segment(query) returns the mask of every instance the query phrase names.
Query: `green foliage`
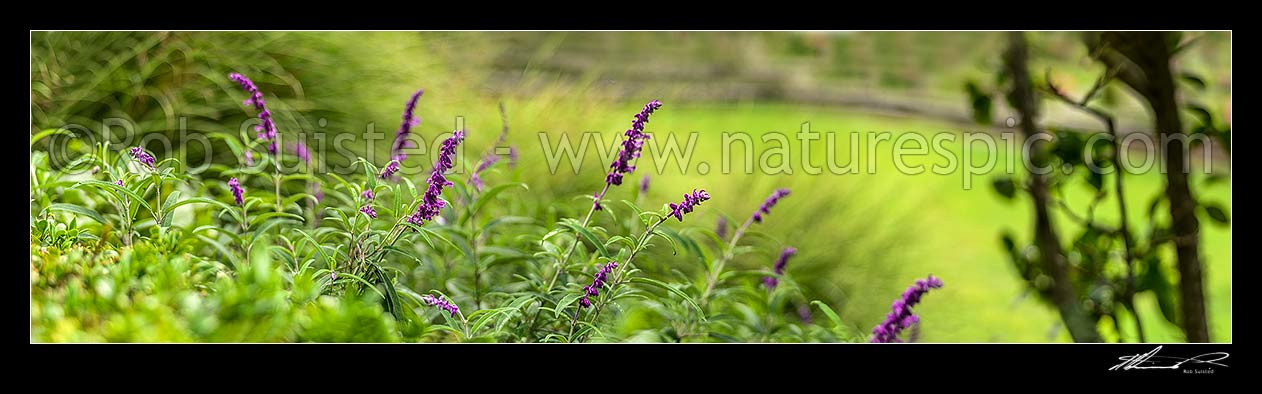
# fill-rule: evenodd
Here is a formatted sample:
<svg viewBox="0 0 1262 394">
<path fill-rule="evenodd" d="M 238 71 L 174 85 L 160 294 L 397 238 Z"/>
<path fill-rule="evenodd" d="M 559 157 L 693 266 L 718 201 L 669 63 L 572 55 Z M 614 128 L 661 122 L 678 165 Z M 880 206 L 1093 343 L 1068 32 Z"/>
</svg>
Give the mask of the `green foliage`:
<svg viewBox="0 0 1262 394">
<path fill-rule="evenodd" d="M 255 151 L 259 164 L 245 169 L 222 164 L 190 174 L 178 158 L 164 158 L 151 167 L 133 160 L 124 148 L 102 142 L 65 166 L 51 166 L 43 151 L 32 152 L 31 234 L 32 341 L 139 342 L 445 342 L 720 341 L 858 341 L 827 307 L 829 329 L 817 326 L 801 316 L 811 305 L 793 278 L 761 270 L 724 270 L 732 258 L 780 245 L 767 235 L 741 229 L 754 243 L 724 242 L 709 229 L 674 227 L 665 202 L 648 211 L 627 200 L 620 206 L 607 197 L 600 215 L 575 213 L 562 203 L 548 207 L 503 203 L 531 190 L 525 183 L 490 184 L 483 192 L 468 186 L 467 174 L 452 174 L 442 197 L 449 203 L 436 220 L 418 225 L 407 220 L 419 205 L 422 192 L 411 180 L 379 180 L 377 166 L 362 158 L 355 161 L 363 175 L 284 173 L 273 164 L 293 157 L 264 155 L 257 140 L 236 133 L 210 132 L 209 136 L 234 148 L 233 152 Z M 614 261 L 619 265 L 585 308 L 583 294 L 598 270 Z M 236 177 L 244 189 L 240 205 L 226 184 Z M 780 276 L 781 285 L 770 292 L 760 284 L 766 276 Z M 647 273 L 640 266 L 673 267 L 665 277 Z M 435 297 L 460 307 L 451 313 L 433 306 Z M 506 170 L 494 166 L 481 176 L 491 182 Z M 376 219 L 359 210 L 367 203 L 376 208 Z M 32 146 L 56 132 L 32 134 Z M 307 193 L 317 187 L 325 191 L 322 200 Z M 362 198 L 364 190 L 373 190 L 374 200 Z"/>
<path fill-rule="evenodd" d="M 1179 278 L 1174 269 L 1173 242 L 1167 211 L 1160 208 L 1169 204 L 1166 194 L 1160 191 L 1149 201 L 1146 212 L 1127 211 L 1122 196 L 1128 185 L 1128 171 L 1118 164 L 1129 154 L 1120 144 L 1108 143 L 1123 138 L 1116 134 L 1112 112 L 1115 106 L 1108 96 L 1113 88 L 1113 75 L 1105 73 L 1081 100 L 1051 84 L 1049 71 L 1047 81 L 1032 82 L 1045 98 L 1058 99 L 1058 103 L 1089 114 L 1101 121 L 1103 128 L 1095 130 L 1052 128 L 1050 143 L 1034 148 L 1032 161 L 1042 160 L 1051 171 L 1042 174 L 1048 190 L 1044 208 L 1068 219 L 1049 227 L 1059 232 L 1063 256 L 1074 297 L 1097 326 L 1111 322 L 1118 341 L 1127 341 L 1121 335 L 1123 322 L 1135 324 L 1136 340 L 1146 340 L 1142 321 L 1161 321 L 1141 318 L 1135 302 L 1139 294 L 1156 298 L 1161 318 L 1175 327 L 1181 324 L 1178 311 Z M 1046 262 L 1042 261 L 1034 239 L 1021 240 L 1008 229 L 1000 234 L 1001 245 L 1016 271 L 1031 292 L 1044 302 L 1051 304 L 1054 280 Z M 1197 104 L 1188 104 L 1183 107 L 1191 116 L 1192 131 L 1220 139 L 1229 152 L 1230 127 L 1221 125 L 1210 110 Z M 1012 176 L 1004 175 L 993 178 L 994 191 L 1006 200 L 1018 197 L 1017 191 L 1032 191 L 1015 182 Z M 1214 202 L 1201 201 L 1197 212 L 1218 225 L 1230 226 L 1226 208 Z M 1179 79 L 1191 94 L 1201 94 L 1208 88 L 1205 79 L 1190 73 L 1183 73 Z M 1072 204 L 1066 199 L 1067 191 L 1085 186 L 1092 194 L 1089 202 Z M 1223 180 L 1228 175 L 1214 174 L 1204 179 L 1206 185 Z M 979 90 L 970 83 L 968 87 L 971 98 Z M 1004 71 L 998 71 L 999 80 L 1004 81 Z M 1095 137 L 1098 143 L 1089 143 Z"/>
</svg>

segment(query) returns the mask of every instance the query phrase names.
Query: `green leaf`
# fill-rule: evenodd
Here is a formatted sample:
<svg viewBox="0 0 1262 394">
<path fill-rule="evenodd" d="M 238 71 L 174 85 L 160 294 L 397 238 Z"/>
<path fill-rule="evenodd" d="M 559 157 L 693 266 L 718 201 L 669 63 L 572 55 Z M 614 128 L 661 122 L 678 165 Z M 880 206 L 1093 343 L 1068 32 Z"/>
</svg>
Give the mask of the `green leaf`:
<svg viewBox="0 0 1262 394">
<path fill-rule="evenodd" d="M 678 255 L 679 246 L 675 239 L 668 234 L 664 232 L 664 228 L 660 227 L 652 231 L 652 235 L 656 235 L 668 241 L 671 245 L 672 255 Z"/>
<path fill-rule="evenodd" d="M 1184 71 L 1180 76 L 1180 79 L 1188 84 L 1197 90 L 1203 91 L 1207 88 L 1207 84 L 1204 79 L 1200 77 L 1193 73 Z"/>
<path fill-rule="evenodd" d="M 636 245 L 635 240 L 631 239 L 631 238 L 619 235 L 615 235 L 608 240 L 605 244 L 607 246 L 615 244 L 620 243 L 624 245 L 629 249 L 635 249 Z"/>
<path fill-rule="evenodd" d="M 1214 123 L 1212 114 L 1209 110 L 1202 106 L 1197 104 L 1185 104 L 1185 109 L 1193 113 L 1203 125 L 1213 127 Z"/>
<path fill-rule="evenodd" d="M 268 219 L 275 218 L 292 219 L 297 221 L 300 223 L 305 222 L 305 218 L 295 214 L 284 212 L 268 212 L 256 216 L 252 218 L 251 223 L 252 225 L 256 225 Z"/>
<path fill-rule="evenodd" d="M 485 205 L 495 200 L 496 196 L 506 190 L 519 187 L 524 190 L 530 190 L 526 183 L 511 183 L 507 184 L 498 185 L 489 189 L 479 197 L 470 210 L 470 215 L 480 213 Z"/>
<path fill-rule="evenodd" d="M 612 259 L 612 256 L 602 242 L 592 233 L 587 229 L 579 225 L 578 222 L 571 219 L 568 219 L 561 222 L 560 225 L 575 231 L 595 247 L 601 256 Z"/>
<path fill-rule="evenodd" d="M 481 229 L 481 233 L 487 233 L 493 228 L 501 225 L 518 224 L 532 224 L 536 221 L 532 218 L 520 216 L 499 216 L 487 222 Z"/>
<path fill-rule="evenodd" d="M 1222 206 L 1215 204 L 1206 204 L 1203 205 L 1207 215 L 1216 222 L 1223 224 L 1229 224 L 1230 220 L 1226 210 Z"/>
<path fill-rule="evenodd" d="M 844 327 L 841 319 L 829 306 L 819 300 L 815 300 L 810 303 L 816 306 L 834 323 L 835 327 Z"/>
<path fill-rule="evenodd" d="M 492 318 L 506 312 L 506 308 L 500 308 L 496 309 L 479 311 L 477 312 L 489 311 L 471 326 L 470 331 L 472 334 L 476 334 L 484 327 L 491 322 Z M 473 319 L 473 315 L 466 318 L 469 319 Z"/>
<path fill-rule="evenodd" d="M 557 306 L 554 311 L 554 316 L 559 318 L 563 310 L 571 304 L 578 300 L 583 295 L 575 293 L 571 293 L 563 297 L 557 304 Z"/>
<path fill-rule="evenodd" d="M 386 276 L 384 272 L 379 266 L 373 265 L 373 271 L 378 280 L 386 290 L 385 292 L 387 309 L 396 319 L 399 317 L 399 309 L 400 299 L 394 285 L 393 281 Z"/>
<path fill-rule="evenodd" d="M 987 125 L 992 123 L 993 115 L 992 116 L 993 109 L 992 98 L 981 89 L 978 86 L 975 81 L 968 81 L 965 86 L 965 90 L 969 96 L 969 99 L 972 110 L 972 116 L 974 121 L 979 124 Z"/>
<path fill-rule="evenodd" d="M 227 204 L 219 201 L 203 197 L 195 197 L 172 203 L 173 199 L 168 200 L 164 209 L 163 207 L 163 215 L 168 216 L 177 208 L 183 205 L 196 203 L 211 204 L 230 211 L 235 210 L 233 206 Z M 172 193 L 172 195 L 176 195 L 177 191 Z"/>
<path fill-rule="evenodd" d="M 160 207 L 164 215 L 169 212 L 168 207 L 169 207 L 176 202 L 178 202 L 180 197 L 182 193 L 178 190 L 174 190 L 168 194 L 164 202 L 162 207 Z"/>
<path fill-rule="evenodd" d="M 118 193 L 122 193 L 128 196 L 139 205 L 151 213 L 151 215 L 155 212 L 142 196 L 127 188 L 114 183 L 98 180 L 89 180 L 85 181 L 81 181 L 70 188 L 75 189 L 81 186 L 94 186 Z"/>
<path fill-rule="evenodd" d="M 311 242 L 317 251 L 325 260 L 326 266 L 334 267 L 335 265 L 332 258 L 324 252 L 323 247 L 317 240 L 304 230 L 300 229 L 296 229 L 294 230 Z"/>
<path fill-rule="evenodd" d="M 1169 322 L 1178 325 L 1180 321 L 1180 317 L 1178 313 L 1176 296 L 1177 290 L 1165 274 L 1161 260 L 1155 256 L 1150 256 L 1146 261 L 1146 265 L 1147 269 L 1142 279 L 1140 287 L 1145 290 L 1152 291 L 1156 296 L 1162 316 Z"/>
<path fill-rule="evenodd" d="M 35 143 L 47 137 L 54 135 L 73 135 L 70 131 L 64 128 L 57 129 L 47 129 L 32 135 L 30 139 L 30 146 L 34 146 Z"/>
<path fill-rule="evenodd" d="M 106 224 L 107 222 L 105 218 L 99 213 L 94 210 L 84 207 L 76 205 L 63 203 L 55 203 L 46 208 L 49 210 L 65 211 L 84 215 L 102 224 Z"/>
<path fill-rule="evenodd" d="M 207 244 L 211 245 L 215 249 L 221 254 L 223 255 L 224 259 L 220 260 L 226 265 L 235 270 L 236 268 L 233 260 L 236 256 L 231 253 L 223 244 L 207 236 L 201 234 L 197 234 L 196 237 Z"/>
<path fill-rule="evenodd" d="M 702 321 L 706 321 L 705 313 L 703 309 L 693 300 L 691 296 L 680 290 L 663 282 L 648 278 L 640 277 L 633 277 L 628 280 L 632 283 L 642 283 L 658 287 L 666 290 L 682 298 L 692 307 L 697 311 L 700 316 Z"/>
</svg>

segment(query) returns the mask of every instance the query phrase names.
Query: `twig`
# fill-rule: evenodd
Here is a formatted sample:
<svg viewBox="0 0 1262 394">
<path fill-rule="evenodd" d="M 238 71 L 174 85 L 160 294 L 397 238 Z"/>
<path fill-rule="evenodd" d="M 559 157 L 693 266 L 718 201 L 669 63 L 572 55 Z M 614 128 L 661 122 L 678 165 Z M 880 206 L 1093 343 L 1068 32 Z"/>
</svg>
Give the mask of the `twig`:
<svg viewBox="0 0 1262 394">
<path fill-rule="evenodd" d="M 1095 84 L 1087 94 L 1079 101 L 1072 100 L 1052 83 L 1049 70 L 1046 78 L 1048 86 L 1046 90 L 1055 98 L 1095 117 L 1104 124 L 1108 133 L 1112 138 L 1114 151 L 1113 164 L 1115 171 L 1114 184 L 1117 197 L 1120 222 L 1117 231 L 1122 236 L 1127 267 L 1126 303 L 1130 306 L 1134 315 L 1140 342 L 1146 342 L 1144 331 L 1138 314 L 1133 307 L 1136 292 L 1135 275 L 1135 256 L 1133 243 L 1130 231 L 1121 163 L 1123 152 L 1123 148 L 1116 131 L 1115 120 L 1113 116 L 1099 109 L 1089 106 L 1089 102 L 1101 88 L 1113 79 L 1116 72 L 1113 68 L 1098 78 Z"/>
</svg>

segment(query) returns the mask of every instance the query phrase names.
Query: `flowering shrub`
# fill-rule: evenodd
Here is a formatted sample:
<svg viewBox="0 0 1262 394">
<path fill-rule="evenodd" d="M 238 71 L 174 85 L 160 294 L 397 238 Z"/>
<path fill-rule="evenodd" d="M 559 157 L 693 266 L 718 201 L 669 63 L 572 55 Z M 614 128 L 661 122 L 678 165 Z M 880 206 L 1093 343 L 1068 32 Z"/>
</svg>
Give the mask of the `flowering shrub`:
<svg viewBox="0 0 1262 394">
<path fill-rule="evenodd" d="M 470 167 L 457 152 L 470 130 L 457 130 L 446 136 L 421 189 L 398 170 L 410 158 L 402 152 L 420 119 L 413 115 L 423 90 L 418 89 L 405 104 L 388 162 L 355 161 L 363 176 L 284 174 L 279 163 L 288 155 L 309 167 L 321 154 L 301 143 L 279 150 L 281 137 L 258 86 L 242 74 L 228 76 L 248 93 L 245 103 L 262 121 L 255 137 L 224 134 L 216 136 L 235 147 L 248 167 L 218 166 L 197 175 L 187 174 L 177 159 L 155 157 L 142 147 L 118 148 L 104 144 L 67 166 L 51 169 L 45 152 L 32 152 L 31 229 L 32 341 L 70 341 L 565 342 L 603 341 L 740 342 L 888 341 L 918 319 L 909 311 L 926 289 L 942 287 L 936 278 L 918 282 L 871 338 L 866 329 L 846 323 L 824 303 L 806 300 L 787 263 L 799 250 L 783 244 L 767 251 L 741 241 L 790 191 L 780 188 L 764 201 L 748 201 L 750 217 L 728 237 L 728 217 L 722 216 L 716 229 L 694 217 L 707 200 L 734 197 L 707 193 L 702 178 L 678 200 L 641 203 L 618 199 L 623 178 L 633 172 L 645 140 L 650 116 L 662 116 L 663 103 L 654 99 L 635 114 L 618 156 L 605 172 L 603 186 L 573 217 L 504 202 L 530 190 L 525 183 L 496 183 L 497 175 L 513 169 L 518 151 L 510 146 L 505 161 L 491 148 Z M 736 257 L 761 252 L 780 257 L 752 270 L 727 270 Z M 656 268 L 695 260 L 705 262 L 698 275 L 643 270 L 648 255 Z M 642 202 L 651 183 L 647 176 L 628 189 Z M 505 125 L 495 145 L 504 145 L 508 117 L 501 112 Z M 98 168 L 85 178 L 83 168 Z M 33 143 L 50 133 L 32 135 Z M 812 319 L 815 310 L 827 319 Z"/>
</svg>

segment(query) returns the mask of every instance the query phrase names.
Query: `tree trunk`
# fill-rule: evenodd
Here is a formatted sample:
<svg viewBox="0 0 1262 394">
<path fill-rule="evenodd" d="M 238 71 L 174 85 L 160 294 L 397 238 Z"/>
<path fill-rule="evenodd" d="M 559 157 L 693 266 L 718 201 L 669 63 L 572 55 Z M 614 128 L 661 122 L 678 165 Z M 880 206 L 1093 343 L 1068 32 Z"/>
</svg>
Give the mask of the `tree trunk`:
<svg viewBox="0 0 1262 394">
<path fill-rule="evenodd" d="M 1195 213 L 1196 202 L 1188 184 L 1188 171 L 1184 167 L 1187 162 L 1185 140 L 1179 138 L 1183 133 L 1173 74 L 1170 66 L 1173 36 L 1168 32 L 1109 32 L 1087 34 L 1088 47 L 1109 67 L 1118 71 L 1117 76 L 1147 100 L 1153 112 L 1156 130 L 1160 138 L 1160 153 L 1167 182 L 1166 196 L 1170 203 L 1171 229 L 1176 249 L 1180 282 L 1182 324 L 1188 342 L 1209 342 L 1209 337 L 1203 283 L 1202 266 L 1199 257 L 1199 225 Z"/>
<path fill-rule="evenodd" d="M 1094 322 L 1083 310 L 1073 289 L 1068 266 L 1060 244 L 1060 240 L 1051 218 L 1047 175 L 1030 171 L 1030 189 L 1035 209 L 1035 240 L 1043 270 L 1053 278 L 1051 296 L 1072 338 L 1077 342 L 1101 342 Z M 1024 32 L 1010 32 L 1009 37 L 1009 46 L 1004 55 L 1004 62 L 1011 79 L 1010 101 L 1020 115 L 1020 127 L 1026 138 L 1031 138 L 1039 133 L 1037 125 L 1038 110 L 1027 66 L 1028 50 Z M 1036 169 L 1046 166 L 1046 155 L 1032 150 L 1029 159 Z"/>
</svg>

